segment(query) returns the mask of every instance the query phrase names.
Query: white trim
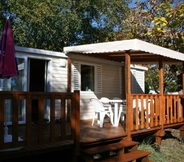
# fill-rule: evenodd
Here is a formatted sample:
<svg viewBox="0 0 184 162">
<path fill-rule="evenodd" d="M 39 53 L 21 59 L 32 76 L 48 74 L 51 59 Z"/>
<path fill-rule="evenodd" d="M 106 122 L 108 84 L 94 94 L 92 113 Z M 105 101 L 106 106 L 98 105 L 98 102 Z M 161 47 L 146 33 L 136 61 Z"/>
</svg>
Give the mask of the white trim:
<svg viewBox="0 0 184 162">
<path fill-rule="evenodd" d="M 50 56 L 55 57 L 68 58 L 65 54 L 66 53 L 60 52 L 58 52 L 46 50 L 32 48 L 17 46 L 15 46 L 15 49 L 16 53 L 24 53 L 28 54 L 41 55 Z"/>
<path fill-rule="evenodd" d="M 135 69 L 145 71 L 149 70 L 148 69 L 147 67 L 139 66 L 140 65 L 131 64 L 130 67 L 131 69 Z"/>
<path fill-rule="evenodd" d="M 78 62 L 82 61 L 86 62 L 87 61 L 88 63 L 103 64 L 114 66 L 124 66 L 124 63 L 114 62 L 115 61 L 106 60 L 98 58 L 91 57 L 83 55 L 76 54 L 72 53 L 74 54 L 68 53 L 70 54 L 67 54 L 70 59 L 77 61 L 80 61 Z"/>
</svg>

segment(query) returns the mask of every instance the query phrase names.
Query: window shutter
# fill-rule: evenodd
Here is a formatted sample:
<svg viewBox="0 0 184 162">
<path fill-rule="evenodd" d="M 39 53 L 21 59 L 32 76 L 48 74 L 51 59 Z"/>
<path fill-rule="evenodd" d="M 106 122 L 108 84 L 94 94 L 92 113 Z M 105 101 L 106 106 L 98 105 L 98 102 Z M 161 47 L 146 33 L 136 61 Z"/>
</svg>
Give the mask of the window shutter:
<svg viewBox="0 0 184 162">
<path fill-rule="evenodd" d="M 102 69 L 101 65 L 97 65 L 96 68 L 96 91 L 95 89 L 96 93 L 102 93 Z"/>
<path fill-rule="evenodd" d="M 119 68 L 119 93 L 122 94 L 122 68 Z"/>
<path fill-rule="evenodd" d="M 136 71 L 136 75 L 137 87 L 137 93 L 144 93 L 144 72 L 142 71 Z"/>
<path fill-rule="evenodd" d="M 73 68 L 72 72 L 73 70 L 72 81 L 72 89 L 75 90 L 80 90 L 80 73 L 79 72 L 80 68 L 80 64 L 78 62 L 74 62 L 72 66 L 73 66 L 72 70 Z"/>
<path fill-rule="evenodd" d="M 131 70 L 131 79 L 132 87 L 131 85 L 132 89 L 132 91 L 131 89 L 132 93 L 137 93 L 137 88 L 136 75 L 136 70 Z"/>
</svg>

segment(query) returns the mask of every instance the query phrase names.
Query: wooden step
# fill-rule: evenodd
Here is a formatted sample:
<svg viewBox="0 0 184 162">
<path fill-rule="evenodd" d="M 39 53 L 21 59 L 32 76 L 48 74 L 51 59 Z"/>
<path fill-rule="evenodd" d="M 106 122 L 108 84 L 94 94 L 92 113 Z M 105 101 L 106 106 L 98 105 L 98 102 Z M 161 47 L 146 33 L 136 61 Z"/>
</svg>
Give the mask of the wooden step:
<svg viewBox="0 0 184 162">
<path fill-rule="evenodd" d="M 131 141 L 121 141 L 123 142 L 119 142 L 111 144 L 99 146 L 95 147 L 82 150 L 82 152 L 88 154 L 92 155 L 99 154 L 105 152 L 119 150 L 123 148 L 129 148 L 135 146 L 136 146 L 140 143 L 139 142 Z"/>
<path fill-rule="evenodd" d="M 138 159 L 142 160 L 140 161 L 143 162 L 150 162 L 148 155 L 151 153 L 144 151 L 140 150 L 136 150 L 128 153 L 123 154 L 119 154 L 121 155 L 111 157 L 107 159 L 99 160 L 96 162 L 132 162 Z"/>
<path fill-rule="evenodd" d="M 94 161 L 94 157 L 92 157 L 96 154 L 100 154 L 103 158 L 108 158 L 110 156 L 110 152 L 112 151 L 116 151 L 117 154 L 120 154 L 125 153 L 130 151 L 134 151 L 137 150 L 137 149 L 139 142 L 131 141 L 121 141 L 116 143 L 103 145 L 94 147 L 81 150 L 81 154 L 83 158 L 84 158 L 86 162 L 92 162 Z"/>
</svg>

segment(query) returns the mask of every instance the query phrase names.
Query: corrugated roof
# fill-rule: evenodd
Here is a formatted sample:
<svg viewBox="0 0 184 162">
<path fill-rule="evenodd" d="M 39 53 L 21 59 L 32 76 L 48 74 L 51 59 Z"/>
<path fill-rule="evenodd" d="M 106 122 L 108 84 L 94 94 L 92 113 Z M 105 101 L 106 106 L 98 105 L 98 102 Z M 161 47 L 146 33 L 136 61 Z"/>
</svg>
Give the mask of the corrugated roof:
<svg viewBox="0 0 184 162">
<path fill-rule="evenodd" d="M 127 50 L 128 51 L 129 51 L 133 62 L 137 60 L 137 61 L 144 58 L 145 62 L 147 60 L 145 59 L 151 60 L 151 55 L 153 59 L 158 60 L 160 56 L 167 57 L 169 61 L 170 60 L 174 59 L 176 62 L 176 60 L 180 61 L 184 61 L 184 54 L 176 51 L 172 50 L 156 45 L 140 40 L 136 39 L 132 39 L 130 40 L 126 40 L 110 42 L 98 43 L 82 45 L 72 46 L 68 47 L 64 47 L 64 53 L 66 54 L 71 53 L 90 54 L 97 57 L 102 57 L 102 54 L 106 54 L 107 59 L 110 59 L 116 61 L 124 61 L 123 54 L 125 54 Z M 104 55 L 103 58 L 105 57 Z"/>
</svg>

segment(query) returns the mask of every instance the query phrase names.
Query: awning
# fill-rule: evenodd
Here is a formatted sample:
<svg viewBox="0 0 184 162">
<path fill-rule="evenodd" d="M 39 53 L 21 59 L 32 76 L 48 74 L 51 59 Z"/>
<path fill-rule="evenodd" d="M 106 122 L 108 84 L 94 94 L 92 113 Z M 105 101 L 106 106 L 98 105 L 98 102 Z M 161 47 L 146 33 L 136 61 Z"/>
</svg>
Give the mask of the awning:
<svg viewBox="0 0 184 162">
<path fill-rule="evenodd" d="M 72 46 L 68 47 L 64 47 L 64 52 L 67 56 L 70 53 L 86 54 L 92 56 L 96 57 L 120 62 L 124 61 L 125 57 L 125 53 L 129 53 L 131 57 L 131 62 L 156 62 L 163 57 L 163 61 L 166 62 L 173 62 L 184 61 L 184 54 L 176 51 L 172 50 L 156 45 L 140 40 L 136 39 L 132 39 L 130 40 L 126 40 L 110 42 L 98 43 L 83 45 Z"/>
</svg>

